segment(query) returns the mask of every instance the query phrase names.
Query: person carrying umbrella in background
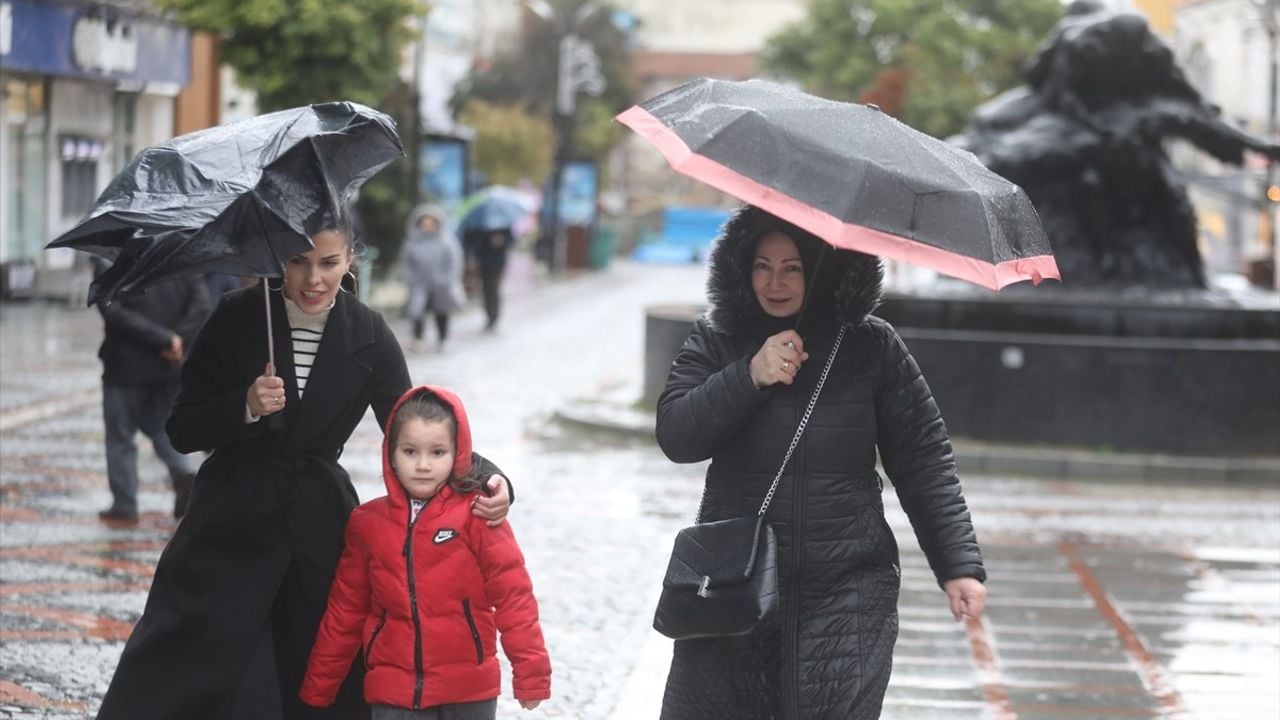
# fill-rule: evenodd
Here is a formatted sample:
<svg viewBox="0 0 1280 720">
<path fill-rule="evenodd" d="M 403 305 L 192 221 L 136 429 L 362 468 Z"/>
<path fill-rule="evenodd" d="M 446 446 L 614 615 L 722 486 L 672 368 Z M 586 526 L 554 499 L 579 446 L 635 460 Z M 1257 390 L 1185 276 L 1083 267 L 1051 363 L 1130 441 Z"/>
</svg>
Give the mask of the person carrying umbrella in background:
<svg viewBox="0 0 1280 720">
<path fill-rule="evenodd" d="M 501 309 L 500 287 L 504 275 L 509 251 L 515 241 L 514 228 L 536 210 L 536 204 L 523 192 L 503 186 L 491 186 L 480 192 L 480 198 L 465 211 L 458 224 L 468 258 L 474 261 L 478 269 L 486 318 L 485 331 L 495 331 Z"/>
<path fill-rule="evenodd" d="M 495 332 L 501 311 L 501 285 L 507 262 L 508 253 L 515 241 L 512 227 L 505 227 L 488 230 L 469 230 L 464 233 L 464 242 L 467 253 L 475 260 L 478 271 L 486 320 L 484 328 L 486 332 Z"/>
<path fill-rule="evenodd" d="M 104 337 L 98 353 L 103 365 L 103 414 L 108 483 L 113 497 L 111 506 L 99 512 L 100 519 L 135 524 L 138 519 L 138 470 L 136 436 L 139 430 L 149 438 L 157 457 L 166 465 L 174 490 L 173 518 L 183 518 L 195 481 L 195 462 L 173 448 L 164 427 L 173 398 L 178 392 L 180 371 L 186 352 L 211 308 L 204 282 L 197 276 L 187 276 L 156 285 L 143 295 L 130 296 L 99 309 L 104 321 Z M 105 268 L 106 262 L 95 258 L 95 269 Z"/>
<path fill-rule="evenodd" d="M 297 695 L 340 552 L 345 521 L 359 500 L 348 474 L 338 462 L 343 446 L 370 407 L 381 423 L 411 383 L 402 349 L 383 318 L 357 299 L 352 268 L 358 252 L 345 208 L 362 182 L 403 152 L 390 117 L 354 103 L 338 102 L 281 111 L 172 139 L 141 152 L 106 189 L 84 221 L 52 244 L 90 251 L 115 261 L 91 286 L 91 301 L 109 302 L 175 275 L 222 272 L 268 278 L 258 285 L 225 294 L 192 343 L 166 429 L 177 451 L 212 451 L 199 470 L 187 512 L 159 559 L 144 611 L 126 645 L 97 716 L 101 720 L 168 718 L 195 720 L 368 718 L 360 691 L 362 668 L 354 667 L 333 707 L 323 712 L 305 707 Z M 488 495 L 477 500 L 472 511 L 493 524 L 504 521 L 512 493 L 492 462 L 473 456 Z"/>
<path fill-rule="evenodd" d="M 709 460 L 698 523 L 764 515 L 777 535 L 779 611 L 745 634 L 676 640 L 661 713 L 662 720 L 843 720 L 879 717 L 892 666 L 901 573 L 896 539 L 885 519 L 878 460 L 891 480 L 955 620 L 977 623 L 984 609 L 986 572 L 942 415 L 907 347 L 889 324 L 871 314 L 882 299 L 883 270 L 878 256 L 907 260 L 996 290 L 1015 281 L 1059 277 L 1046 237 L 1026 194 L 966 153 L 904 125 L 873 106 L 834 102 L 764 81 L 731 82 L 698 79 L 625 111 L 617 118 L 659 148 L 672 167 L 746 202 L 726 224 L 710 255 L 709 306 L 674 360 L 657 408 L 656 437 L 666 456 L 679 463 Z"/>
<path fill-rule="evenodd" d="M 425 349 L 424 336 L 427 313 L 433 314 L 437 333 L 437 347 L 443 351 L 448 335 L 450 316 L 464 305 L 466 300 L 462 285 L 463 249 L 448 227 L 446 213 L 437 205 L 420 205 L 411 212 L 406 227 L 406 235 L 401 256 L 401 278 L 409 290 L 405 313 L 412 325 L 412 350 L 419 352 Z"/>
</svg>

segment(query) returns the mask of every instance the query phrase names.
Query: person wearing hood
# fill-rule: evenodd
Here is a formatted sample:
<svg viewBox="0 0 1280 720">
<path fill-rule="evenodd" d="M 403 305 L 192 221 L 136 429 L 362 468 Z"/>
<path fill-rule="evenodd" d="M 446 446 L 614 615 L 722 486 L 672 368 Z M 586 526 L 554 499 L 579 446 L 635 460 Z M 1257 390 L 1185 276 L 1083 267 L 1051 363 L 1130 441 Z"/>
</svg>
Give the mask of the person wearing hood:
<svg viewBox="0 0 1280 720">
<path fill-rule="evenodd" d="M 470 426 L 459 396 L 440 387 L 421 386 L 405 392 L 388 418 L 383 447 L 383 472 L 387 495 L 363 504 L 352 513 L 345 532 L 345 544 L 299 696 L 307 704 L 324 708 L 332 703 L 357 654 L 367 667 L 363 693 L 373 709 L 372 720 L 447 719 L 454 720 L 493 720 L 501 684 L 496 648 L 498 631 L 514 676 L 514 695 L 527 710 L 550 697 L 551 668 L 540 627 L 537 604 L 520 549 L 508 522 L 492 528 L 470 511 L 482 488 L 472 466 Z"/>
<path fill-rule="evenodd" d="M 405 242 L 401 256 L 401 277 L 409 292 L 406 308 L 406 315 L 412 323 L 413 349 L 420 351 L 424 348 L 424 336 L 427 313 L 434 315 L 438 347 L 443 349 L 448 335 L 450 315 L 465 305 L 465 296 L 462 286 L 463 256 L 462 247 L 449 229 L 443 209 L 434 205 L 421 205 L 414 209 L 407 225 Z"/>
<path fill-rule="evenodd" d="M 676 640 L 661 713 L 662 720 L 846 720 L 879 717 L 896 642 L 900 569 L 897 543 L 884 515 L 877 453 L 956 619 L 979 617 L 985 602 L 985 571 L 944 423 L 919 368 L 890 324 L 870 314 L 882 298 L 883 273 L 877 257 L 831 247 L 819 238 L 756 207 L 744 206 L 728 221 L 710 256 L 709 308 L 677 355 L 658 403 L 656 437 L 669 459 L 687 464 L 709 459 L 699 523 L 754 515 L 759 511 L 839 335 L 844 332 L 819 399 L 765 514 L 778 536 L 779 611 L 747 635 Z"/>
</svg>

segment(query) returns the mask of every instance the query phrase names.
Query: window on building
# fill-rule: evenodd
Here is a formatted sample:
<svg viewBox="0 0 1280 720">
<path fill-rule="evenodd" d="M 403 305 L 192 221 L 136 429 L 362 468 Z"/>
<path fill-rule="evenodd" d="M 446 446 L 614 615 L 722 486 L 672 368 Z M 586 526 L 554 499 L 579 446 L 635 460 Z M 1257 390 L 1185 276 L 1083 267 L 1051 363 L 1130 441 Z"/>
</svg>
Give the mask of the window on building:
<svg viewBox="0 0 1280 720">
<path fill-rule="evenodd" d="M 0 231 L 0 261 L 26 260 L 35 257 L 47 239 L 45 231 L 46 214 L 45 185 L 47 159 L 45 133 L 48 122 L 44 80 L 19 76 L 6 76 L 0 82 L 4 95 L 0 120 L 5 124 L 5 146 L 0 149 L 0 186 L 3 190 L 4 226 Z"/>
<path fill-rule="evenodd" d="M 59 137 L 61 152 L 62 202 L 61 213 L 64 218 L 80 219 L 91 207 L 97 195 L 97 178 L 98 164 L 103 148 L 102 143 L 95 139 L 77 136 L 65 135 Z"/>
<path fill-rule="evenodd" d="M 113 171 L 118 171 L 122 169 L 132 160 L 136 150 L 136 136 L 138 95 L 133 93 L 117 93 L 115 97 L 115 115 L 113 144 L 115 149 Z"/>
</svg>

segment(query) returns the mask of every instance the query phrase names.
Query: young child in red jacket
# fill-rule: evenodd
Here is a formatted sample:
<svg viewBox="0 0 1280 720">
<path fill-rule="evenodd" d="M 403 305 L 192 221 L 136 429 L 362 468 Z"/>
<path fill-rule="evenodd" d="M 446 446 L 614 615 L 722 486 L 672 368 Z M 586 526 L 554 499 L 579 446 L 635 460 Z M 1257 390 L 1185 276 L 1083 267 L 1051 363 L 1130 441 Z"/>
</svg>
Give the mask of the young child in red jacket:
<svg viewBox="0 0 1280 720">
<path fill-rule="evenodd" d="M 389 417 L 383 447 L 385 495 L 353 510 L 346 527 L 345 544 L 300 692 L 302 701 L 319 708 L 331 704 L 358 651 L 366 667 L 363 696 L 372 707 L 372 719 L 419 717 L 447 717 L 462 720 L 493 720 L 501 685 L 496 649 L 498 630 L 514 676 L 514 695 L 527 710 L 550 697 L 550 665 L 539 623 L 537 605 L 521 553 L 508 522 L 491 528 L 470 513 L 480 485 L 472 475 L 470 427 L 460 398 L 446 389 L 421 385 L 402 396 Z"/>
</svg>

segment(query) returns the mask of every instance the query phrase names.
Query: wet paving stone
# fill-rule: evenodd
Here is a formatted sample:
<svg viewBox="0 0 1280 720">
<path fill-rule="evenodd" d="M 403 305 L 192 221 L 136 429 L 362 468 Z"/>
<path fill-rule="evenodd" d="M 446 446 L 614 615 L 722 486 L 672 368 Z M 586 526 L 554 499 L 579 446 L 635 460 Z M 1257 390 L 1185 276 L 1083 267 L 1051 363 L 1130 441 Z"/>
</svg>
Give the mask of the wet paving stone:
<svg viewBox="0 0 1280 720">
<path fill-rule="evenodd" d="M 1059 481 L 965 473 L 963 480 L 988 567 L 989 612 L 981 623 L 958 624 L 951 617 L 891 486 L 885 496 L 888 519 L 903 549 L 900 640 L 883 716 L 886 720 L 1145 718 L 1215 720 L 1276 720 L 1280 708 L 1280 487 Z M 648 268 L 623 264 L 614 270 L 528 288 L 512 302 L 498 334 L 484 334 L 475 308 L 458 315 L 449 349 L 408 355 L 413 379 L 454 387 L 469 405 L 477 448 L 512 476 L 518 491 L 511 518 L 533 578 L 554 670 L 552 701 L 526 713 L 508 696 L 500 700 L 499 717 L 589 720 L 650 720 L 666 667 L 642 678 L 643 702 L 625 706 L 624 693 L 655 636 L 649 625 L 673 535 L 695 515 L 705 464 L 670 464 L 648 438 L 569 428 L 554 416 L 572 398 L 637 396 L 643 353 L 643 306 L 680 295 L 700 300 L 703 284 L 698 268 Z M 0 719 L 55 720 L 91 718 L 114 670 L 129 629 L 141 613 L 153 566 L 175 525 L 168 515 L 172 498 L 163 468 L 142 442 L 141 522 L 135 526 L 107 526 L 95 516 L 107 502 L 96 348 L 102 323 L 94 311 L 7 305 L 0 324 L 0 562 Z M 342 460 L 363 500 L 382 495 L 380 429 L 369 415 L 346 446 Z M 391 316 L 393 331 L 406 333 L 406 322 Z"/>
</svg>

